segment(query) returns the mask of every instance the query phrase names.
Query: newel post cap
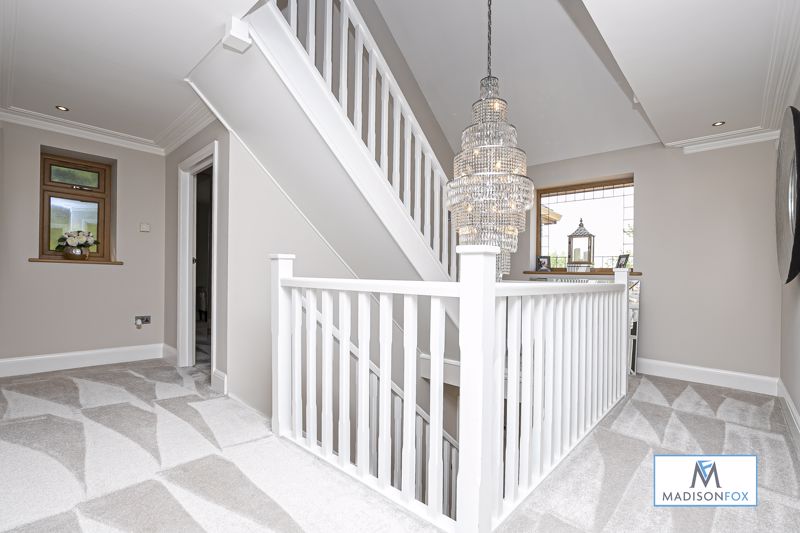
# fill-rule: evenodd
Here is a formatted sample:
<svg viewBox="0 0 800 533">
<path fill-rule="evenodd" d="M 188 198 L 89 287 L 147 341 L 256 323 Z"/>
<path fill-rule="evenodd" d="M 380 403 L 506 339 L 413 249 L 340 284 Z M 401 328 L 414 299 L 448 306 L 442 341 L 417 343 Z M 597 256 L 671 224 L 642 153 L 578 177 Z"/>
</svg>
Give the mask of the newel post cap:
<svg viewBox="0 0 800 533">
<path fill-rule="evenodd" d="M 297 256 L 294 254 L 276 253 L 274 254 L 270 254 L 269 257 L 270 260 L 294 260 Z"/>
</svg>

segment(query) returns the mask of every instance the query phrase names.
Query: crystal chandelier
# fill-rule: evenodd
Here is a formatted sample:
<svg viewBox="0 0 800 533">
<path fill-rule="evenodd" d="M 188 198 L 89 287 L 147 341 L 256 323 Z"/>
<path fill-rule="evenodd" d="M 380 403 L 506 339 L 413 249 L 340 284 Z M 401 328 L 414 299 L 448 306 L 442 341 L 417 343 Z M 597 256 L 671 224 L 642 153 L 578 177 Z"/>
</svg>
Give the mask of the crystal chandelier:
<svg viewBox="0 0 800 533">
<path fill-rule="evenodd" d="M 497 279 L 510 272 L 511 254 L 517 250 L 518 234 L 526 228 L 526 211 L 531 208 L 533 196 L 533 183 L 526 175 L 527 161 L 525 152 L 517 147 L 517 136 L 515 127 L 508 122 L 508 103 L 499 97 L 499 79 L 491 75 L 491 0 L 488 0 L 488 75 L 480 81 L 480 99 L 472 105 L 472 124 L 463 130 L 461 150 L 454 158 L 454 178 L 448 184 L 447 195 L 448 207 L 452 214 L 458 237 L 459 244 L 474 245 L 492 245 L 501 248 L 497 260 Z"/>
</svg>

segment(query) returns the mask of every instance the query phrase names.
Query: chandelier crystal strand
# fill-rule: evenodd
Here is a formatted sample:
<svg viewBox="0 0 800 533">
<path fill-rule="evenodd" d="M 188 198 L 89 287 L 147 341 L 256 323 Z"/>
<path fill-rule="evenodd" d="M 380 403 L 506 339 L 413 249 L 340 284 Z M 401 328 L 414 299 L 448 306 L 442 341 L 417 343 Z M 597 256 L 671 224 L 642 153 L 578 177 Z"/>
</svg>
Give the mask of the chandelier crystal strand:
<svg viewBox="0 0 800 533">
<path fill-rule="evenodd" d="M 458 236 L 458 244 L 475 245 L 492 245 L 501 248 L 497 258 L 497 279 L 510 272 L 510 255 L 517 250 L 518 234 L 526 229 L 526 211 L 532 207 L 534 185 L 526 175 L 527 161 L 525 152 L 517 147 L 517 131 L 508 121 L 508 103 L 500 98 L 498 78 L 491 76 L 491 0 L 488 1 L 489 15 L 487 76 L 480 81 L 480 99 L 472 105 L 472 124 L 462 132 L 461 151 L 454 157 L 454 178 L 448 183 L 447 196 L 448 204 Z"/>
</svg>

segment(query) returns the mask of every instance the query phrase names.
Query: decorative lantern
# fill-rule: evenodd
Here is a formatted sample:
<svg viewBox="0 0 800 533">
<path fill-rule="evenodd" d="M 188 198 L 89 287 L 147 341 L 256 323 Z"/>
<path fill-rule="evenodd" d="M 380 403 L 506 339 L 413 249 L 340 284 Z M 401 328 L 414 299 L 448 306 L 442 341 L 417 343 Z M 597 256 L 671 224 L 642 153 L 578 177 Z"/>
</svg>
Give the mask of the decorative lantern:
<svg viewBox="0 0 800 533">
<path fill-rule="evenodd" d="M 570 270 L 587 270 L 594 264 L 594 240 L 595 236 L 588 231 L 584 226 L 582 217 L 578 227 L 574 232 L 568 236 L 568 267 L 575 267 Z"/>
</svg>

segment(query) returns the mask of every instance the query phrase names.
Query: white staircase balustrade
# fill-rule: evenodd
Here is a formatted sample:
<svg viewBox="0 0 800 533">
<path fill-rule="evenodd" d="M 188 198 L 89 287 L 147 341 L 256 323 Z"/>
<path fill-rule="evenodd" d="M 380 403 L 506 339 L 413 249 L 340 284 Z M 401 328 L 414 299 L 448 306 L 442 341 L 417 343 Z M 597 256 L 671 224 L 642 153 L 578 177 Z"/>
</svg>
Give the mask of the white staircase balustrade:
<svg viewBox="0 0 800 533">
<path fill-rule="evenodd" d="M 447 176 L 423 132 L 399 86 L 353 0 L 324 0 L 324 12 L 321 17 L 316 12 L 318 3 L 314 0 L 289 0 L 283 14 L 286 24 L 307 53 L 308 61 L 317 68 L 327 88 L 338 102 L 341 112 L 350 123 L 399 201 L 421 237 L 452 278 L 456 278 L 455 229 L 449 222 L 445 191 Z M 316 56 L 322 41 L 322 61 Z M 306 24 L 298 24 L 298 12 Z M 364 125 L 364 109 L 368 118 Z"/>
<path fill-rule="evenodd" d="M 317 291 L 311 291 L 307 299 L 300 290 L 292 291 L 292 376 L 293 384 L 292 397 L 293 405 L 302 405 L 302 360 L 294 360 L 302 353 L 302 328 L 304 317 L 310 313 L 317 323 L 305 321 L 307 331 L 325 328 L 322 336 L 338 344 L 339 368 L 351 366 L 351 372 L 339 372 L 338 402 L 339 406 L 338 434 L 342 437 L 333 451 L 338 458 L 340 465 L 348 465 L 353 454 L 350 442 L 351 429 L 350 406 L 357 405 L 357 430 L 356 442 L 377 442 L 378 431 L 377 424 L 369 422 L 371 406 L 378 406 L 380 370 L 369 358 L 369 352 L 362 349 L 369 346 L 370 330 L 370 294 L 361 292 L 357 295 L 359 323 L 357 331 L 361 349 L 350 340 L 351 296 L 349 292 L 339 292 L 339 327 L 333 325 L 317 307 Z M 455 507 L 455 475 L 457 471 L 458 444 L 455 439 L 439 426 L 432 430 L 429 416 L 420 406 L 406 400 L 402 389 L 391 380 L 387 380 L 391 407 L 390 420 L 394 435 L 402 435 L 401 424 L 408 418 L 405 413 L 406 405 L 414 406 L 415 447 L 425 452 L 416 455 L 413 462 L 416 478 L 423 481 L 415 484 L 415 497 L 422 501 L 427 493 L 427 484 L 422 477 L 429 469 L 436 471 L 443 468 L 444 476 L 449 482 L 442 491 L 444 514 L 453 517 Z M 366 445 L 356 449 L 356 462 L 362 475 L 368 472 L 377 477 L 377 453 L 370 454 L 371 445 Z M 392 466 L 391 486 L 399 489 L 401 485 L 401 440 L 393 439 L 389 462 Z M 438 339 L 439 350 L 443 355 L 443 332 L 444 308 L 440 299 L 433 306 L 436 310 L 436 318 L 431 318 L 439 325 L 432 329 L 432 336 Z M 303 409 L 294 409 L 292 413 L 292 434 L 295 439 L 313 438 L 303 432 Z M 356 392 L 351 391 L 349 374 L 354 371 L 357 376 L 363 373 L 369 374 L 368 387 L 358 387 Z M 442 412 L 442 380 L 438 380 L 439 392 L 431 391 L 431 411 Z M 316 413 L 315 390 L 306 404 L 311 413 Z M 306 334 L 305 339 L 313 338 L 310 353 L 316 352 L 316 334 Z M 312 374 L 316 373 L 316 357 L 308 367 Z M 307 415 L 307 420 L 316 419 L 315 415 Z M 290 254 L 274 258 L 293 258 Z"/>
<path fill-rule="evenodd" d="M 626 393 L 626 356 L 627 272 L 618 272 L 614 284 L 572 284 L 529 282 L 495 282 L 495 247 L 461 246 L 460 251 L 460 282 L 434 282 L 304 278 L 294 277 L 290 255 L 272 255 L 273 427 L 277 435 L 291 440 L 443 530 L 457 532 L 488 532 L 496 529 Z M 454 300 L 459 307 L 460 397 L 457 445 L 443 430 L 444 304 Z M 423 305 L 430 308 L 430 414 L 425 418 L 416 404 L 418 311 Z M 393 300 L 402 299 L 402 339 L 392 339 Z M 339 359 L 356 378 L 334 376 L 335 366 L 329 363 L 335 343 L 339 342 Z M 392 357 L 403 357 L 403 390 L 392 382 Z M 373 373 L 368 351 L 374 327 L 378 334 L 379 364 Z M 378 317 L 370 316 L 373 299 L 377 298 Z M 318 389 L 323 391 L 321 412 L 316 397 Z M 323 430 L 318 441 L 316 427 L 318 416 Z M 349 342 L 347 331 L 355 331 L 356 343 Z M 404 350 L 391 349 L 400 340 Z M 332 406 L 339 404 L 338 420 Z"/>
</svg>

